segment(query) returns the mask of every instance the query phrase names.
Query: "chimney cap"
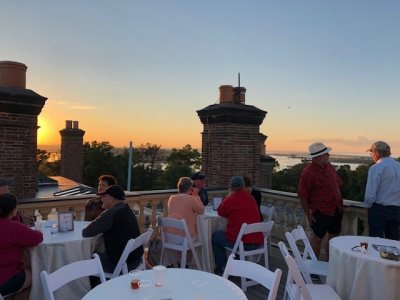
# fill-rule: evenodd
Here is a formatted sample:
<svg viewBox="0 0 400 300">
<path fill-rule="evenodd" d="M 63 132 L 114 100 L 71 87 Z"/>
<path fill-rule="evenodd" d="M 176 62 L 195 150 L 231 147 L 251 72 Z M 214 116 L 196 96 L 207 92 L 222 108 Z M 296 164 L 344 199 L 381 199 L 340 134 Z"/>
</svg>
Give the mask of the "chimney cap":
<svg viewBox="0 0 400 300">
<path fill-rule="evenodd" d="M 26 85 L 26 74 L 27 66 L 22 63 L 11 61 L 0 61 L 0 86 L 12 87 L 21 88 L 25 89 Z"/>
</svg>

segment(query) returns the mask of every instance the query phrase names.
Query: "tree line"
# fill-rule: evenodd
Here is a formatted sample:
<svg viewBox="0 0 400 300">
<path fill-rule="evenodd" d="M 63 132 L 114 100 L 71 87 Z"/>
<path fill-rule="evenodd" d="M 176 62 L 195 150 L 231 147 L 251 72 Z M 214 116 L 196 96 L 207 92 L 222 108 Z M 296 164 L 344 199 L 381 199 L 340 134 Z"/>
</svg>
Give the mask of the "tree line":
<svg viewBox="0 0 400 300">
<path fill-rule="evenodd" d="M 190 177 L 192 173 L 201 168 L 201 154 L 197 149 L 193 149 L 189 144 L 180 149 L 174 148 L 170 150 L 161 149 L 161 145 L 146 143 L 134 148 L 132 165 L 128 166 L 129 153 L 127 147 L 118 152 L 109 142 L 101 142 L 93 141 L 84 143 L 83 148 L 84 157 L 83 174 L 83 184 L 93 187 L 97 187 L 97 178 L 103 174 L 110 174 L 116 177 L 120 186 L 126 189 L 127 185 L 128 167 L 132 167 L 131 190 L 135 191 L 144 190 L 171 189 L 176 188 L 176 184 L 179 177 L 186 176 Z M 373 162 L 368 165 L 359 165 L 355 170 L 351 170 L 348 164 L 338 166 L 337 171 L 343 182 L 342 193 L 343 198 L 350 200 L 363 201 L 367 179 L 368 171 Z M 273 170 L 272 179 L 272 189 L 277 190 L 296 193 L 301 172 L 308 163 L 304 162 L 279 171 Z M 51 159 L 52 155 L 44 150 L 38 150 L 37 158 L 39 176 L 55 176 L 60 175 L 60 157 Z"/>
<path fill-rule="evenodd" d="M 129 151 L 126 147 L 122 151 L 118 151 L 108 142 L 101 142 L 94 141 L 90 142 L 85 142 L 83 146 L 83 184 L 93 187 L 97 187 L 98 181 L 98 177 L 103 174 L 110 174 L 116 177 L 119 185 L 125 189 L 127 188 L 128 172 L 128 168 L 132 168 L 131 185 L 131 191 L 146 190 L 168 189 L 175 188 L 179 177 L 184 176 L 190 177 L 192 173 L 199 169 L 201 165 L 201 154 L 197 149 L 193 149 L 189 144 L 180 149 L 173 148 L 169 151 L 161 149 L 161 145 L 146 143 L 134 148 L 133 153 L 132 165 L 128 166 Z M 50 160 L 50 153 L 44 150 L 38 150 L 37 157 L 39 176 L 55 176 L 60 175 L 60 158 L 52 160 Z"/>
<path fill-rule="evenodd" d="M 343 183 L 341 190 L 342 197 L 345 199 L 364 202 L 364 194 L 367 181 L 368 171 L 373 162 L 368 165 L 359 165 L 355 170 L 351 170 L 350 166 L 346 164 L 337 167 L 337 172 Z M 272 189 L 290 192 L 297 193 L 299 179 L 302 170 L 308 163 L 304 162 L 279 171 L 274 171 L 272 175 Z"/>
</svg>

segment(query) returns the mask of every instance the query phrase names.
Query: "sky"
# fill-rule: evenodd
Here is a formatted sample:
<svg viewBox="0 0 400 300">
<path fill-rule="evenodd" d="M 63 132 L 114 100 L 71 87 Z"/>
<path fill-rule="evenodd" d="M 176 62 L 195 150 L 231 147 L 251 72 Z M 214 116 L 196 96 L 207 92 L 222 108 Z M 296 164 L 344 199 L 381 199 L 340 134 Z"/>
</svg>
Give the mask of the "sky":
<svg viewBox="0 0 400 300">
<path fill-rule="evenodd" d="M 160 145 L 164 148 L 180 148 L 188 144 L 201 149 L 201 133 L 203 128 L 196 111 L 219 102 L 219 85 L 237 85 L 237 73 L 241 73 L 241 86 L 247 87 L 246 102 L 268 112 L 259 131 L 269 137 L 266 141 L 267 153 L 278 151 L 306 151 L 311 143 L 319 141 L 333 148 L 333 153 L 364 153 L 370 144 L 378 140 L 383 140 L 390 144 L 394 154 L 400 154 L 399 120 L 400 102 L 400 2 L 392 0 L 382 1 L 354 0 L 332 1 L 204 0 L 200 1 L 166 0 L 129 1 L 77 0 L 61 1 L 39 0 L 0 0 L 0 59 L 21 62 L 27 65 L 27 87 L 48 99 L 39 117 L 38 145 L 60 144 L 59 130 L 65 128 L 65 120 L 77 120 L 81 129 L 86 131 L 84 141 L 107 141 L 116 147 L 149 143 Z"/>
</svg>

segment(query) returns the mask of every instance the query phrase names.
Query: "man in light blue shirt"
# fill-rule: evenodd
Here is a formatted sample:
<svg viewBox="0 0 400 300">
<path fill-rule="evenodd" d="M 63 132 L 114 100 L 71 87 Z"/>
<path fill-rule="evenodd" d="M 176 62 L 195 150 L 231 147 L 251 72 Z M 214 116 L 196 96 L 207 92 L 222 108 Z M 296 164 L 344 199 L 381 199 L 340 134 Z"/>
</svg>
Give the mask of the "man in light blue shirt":
<svg viewBox="0 0 400 300">
<path fill-rule="evenodd" d="M 376 237 L 384 237 L 388 239 L 400 240 L 400 163 L 394 159 L 390 157 L 391 153 L 390 146 L 386 143 L 382 141 L 375 142 L 368 150 L 375 164 L 369 169 L 364 201 L 365 205 L 368 209 L 368 215 L 369 235 Z"/>
</svg>

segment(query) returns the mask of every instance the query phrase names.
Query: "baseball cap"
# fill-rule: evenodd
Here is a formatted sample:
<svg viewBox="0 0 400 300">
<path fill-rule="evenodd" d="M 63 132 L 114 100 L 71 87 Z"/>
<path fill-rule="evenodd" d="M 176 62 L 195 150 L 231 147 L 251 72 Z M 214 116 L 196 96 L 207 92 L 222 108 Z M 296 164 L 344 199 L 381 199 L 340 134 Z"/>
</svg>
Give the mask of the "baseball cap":
<svg viewBox="0 0 400 300">
<path fill-rule="evenodd" d="M 233 176 L 230 181 L 230 187 L 243 187 L 245 186 L 243 178 L 240 176 Z"/>
</svg>

